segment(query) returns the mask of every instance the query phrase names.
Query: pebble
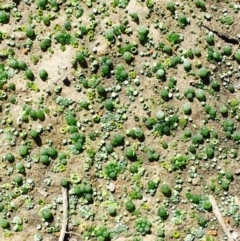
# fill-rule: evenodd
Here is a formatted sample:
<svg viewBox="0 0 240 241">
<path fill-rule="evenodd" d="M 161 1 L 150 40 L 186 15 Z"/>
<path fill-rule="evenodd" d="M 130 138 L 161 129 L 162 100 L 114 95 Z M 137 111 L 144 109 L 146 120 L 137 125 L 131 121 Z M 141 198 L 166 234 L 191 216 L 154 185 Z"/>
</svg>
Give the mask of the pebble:
<svg viewBox="0 0 240 241">
<path fill-rule="evenodd" d="M 111 182 L 110 183 L 108 187 L 108 188 L 110 192 L 114 192 L 116 188 L 115 184 Z"/>
<path fill-rule="evenodd" d="M 192 183 L 194 186 L 198 185 L 199 181 L 200 183 L 200 179 L 201 178 L 197 177 L 192 179 Z"/>
</svg>

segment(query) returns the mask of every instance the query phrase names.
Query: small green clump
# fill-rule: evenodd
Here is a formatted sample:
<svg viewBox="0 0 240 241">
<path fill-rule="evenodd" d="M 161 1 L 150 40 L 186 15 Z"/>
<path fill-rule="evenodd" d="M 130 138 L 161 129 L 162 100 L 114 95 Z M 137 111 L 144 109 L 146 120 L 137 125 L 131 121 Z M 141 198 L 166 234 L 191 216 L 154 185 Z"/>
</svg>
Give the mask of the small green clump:
<svg viewBox="0 0 240 241">
<path fill-rule="evenodd" d="M 143 43 L 144 42 L 146 41 L 148 36 L 149 30 L 146 26 L 142 25 L 139 25 L 137 31 L 138 31 L 138 35 L 139 41 Z"/>
<path fill-rule="evenodd" d="M 94 233 L 94 234 L 97 238 L 98 241 L 105 241 L 109 240 L 110 234 L 110 233 L 106 227 L 104 226 L 100 227 L 95 228 Z"/>
<path fill-rule="evenodd" d="M 111 143 L 113 147 L 121 146 L 125 143 L 124 142 L 125 137 L 121 134 L 117 133 L 117 135 L 116 133 L 111 141 Z"/>
<path fill-rule="evenodd" d="M 112 163 L 107 164 L 105 167 L 104 171 L 107 176 L 112 179 L 115 180 L 117 179 L 117 175 L 119 174 L 120 170 L 120 168 L 118 164 L 114 162 L 110 162 Z"/>
<path fill-rule="evenodd" d="M 115 68 L 115 76 L 117 81 L 121 82 L 125 81 L 128 77 L 128 73 L 125 68 L 123 64 L 117 64 Z"/>
<path fill-rule="evenodd" d="M 140 218 L 136 220 L 135 225 L 136 230 L 141 233 L 141 235 L 145 236 L 147 234 L 151 232 L 152 223 L 148 220 L 145 218 Z"/>
</svg>

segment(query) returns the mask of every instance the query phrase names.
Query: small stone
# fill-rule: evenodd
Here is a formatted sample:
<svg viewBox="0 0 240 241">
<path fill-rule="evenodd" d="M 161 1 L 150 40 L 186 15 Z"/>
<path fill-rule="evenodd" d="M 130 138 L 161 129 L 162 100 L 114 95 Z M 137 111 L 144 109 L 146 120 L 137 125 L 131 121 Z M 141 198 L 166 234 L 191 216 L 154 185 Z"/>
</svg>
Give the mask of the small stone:
<svg viewBox="0 0 240 241">
<path fill-rule="evenodd" d="M 235 171 L 235 175 L 240 175 L 240 169 L 238 169 Z"/>
<path fill-rule="evenodd" d="M 201 178 L 197 177 L 192 179 L 192 183 L 194 186 L 198 185 L 199 181 L 200 183 L 200 179 Z"/>
<path fill-rule="evenodd" d="M 109 186 L 108 187 L 108 188 L 110 192 L 114 192 L 116 187 L 114 183 L 110 182 Z"/>
</svg>

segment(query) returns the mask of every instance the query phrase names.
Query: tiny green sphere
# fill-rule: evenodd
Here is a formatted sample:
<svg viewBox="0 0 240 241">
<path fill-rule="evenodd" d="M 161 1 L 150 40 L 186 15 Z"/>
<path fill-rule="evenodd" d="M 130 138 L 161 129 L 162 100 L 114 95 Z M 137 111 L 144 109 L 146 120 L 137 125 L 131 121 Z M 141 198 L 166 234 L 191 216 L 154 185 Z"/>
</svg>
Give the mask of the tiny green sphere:
<svg viewBox="0 0 240 241">
<path fill-rule="evenodd" d="M 46 70 L 40 70 L 39 73 L 39 77 L 44 81 L 48 78 L 48 74 Z"/>
<path fill-rule="evenodd" d="M 164 184 L 161 186 L 161 190 L 164 195 L 168 197 L 171 196 L 171 191 L 170 187 L 166 184 Z"/>
<path fill-rule="evenodd" d="M 4 11 L 0 11 L 0 23 L 1 23 L 5 24 L 9 22 L 9 18 L 10 18 L 8 14 Z"/>
<path fill-rule="evenodd" d="M 232 47 L 229 45 L 225 45 L 223 48 L 223 53 L 228 56 L 231 56 L 232 52 Z"/>
<path fill-rule="evenodd" d="M 169 94 L 168 90 L 164 88 L 164 90 L 163 88 L 160 92 L 160 94 L 163 100 L 167 101 L 169 98 Z"/>
<path fill-rule="evenodd" d="M 87 193 L 92 193 L 92 189 L 93 191 L 91 184 L 85 184 L 84 189 L 86 194 Z"/>
<path fill-rule="evenodd" d="M 59 160 L 67 159 L 67 154 L 63 152 L 59 152 L 58 155 Z"/>
<path fill-rule="evenodd" d="M 85 60 L 84 56 L 82 52 L 78 52 L 76 55 L 76 60 L 80 63 L 84 63 L 85 61 Z"/>
<path fill-rule="evenodd" d="M 135 204 L 131 201 L 133 200 L 130 200 L 125 203 L 125 208 L 128 210 L 126 211 L 133 212 L 135 209 Z"/>
<path fill-rule="evenodd" d="M 203 67 L 201 68 L 200 68 L 198 73 L 199 73 L 200 78 L 204 78 L 208 76 L 209 72 L 209 70 L 207 68 Z"/>
<path fill-rule="evenodd" d="M 100 96 L 104 96 L 106 94 L 106 90 L 105 89 L 102 85 L 98 85 L 96 89 L 97 89 L 97 91 Z"/>
<path fill-rule="evenodd" d="M 4 205 L 2 204 L 0 204 L 0 212 L 3 212 L 4 210 Z"/>
<path fill-rule="evenodd" d="M 124 51 L 123 57 L 126 62 L 130 62 L 132 59 L 132 54 L 130 52 L 126 51 L 125 53 Z"/>
<path fill-rule="evenodd" d="M 13 163 L 15 160 L 15 158 L 13 154 L 11 153 L 7 153 L 5 157 L 5 161 L 6 160 L 11 163 Z"/>
<path fill-rule="evenodd" d="M 204 201 L 204 202 L 203 206 L 204 204 L 204 209 L 208 211 L 212 210 L 212 205 L 210 201 L 208 200 Z"/>
<path fill-rule="evenodd" d="M 240 62 L 240 49 L 237 49 L 234 54 L 234 56 L 237 62 Z"/>
<path fill-rule="evenodd" d="M 207 226 L 207 222 L 205 218 L 203 216 L 199 216 L 198 219 L 198 223 L 201 227 L 205 228 Z"/>
<path fill-rule="evenodd" d="M 45 119 L 45 115 L 43 110 L 39 109 L 37 110 L 36 111 L 36 118 L 42 121 L 46 120 Z"/>
<path fill-rule="evenodd" d="M 114 151 L 113 147 L 110 143 L 105 145 L 105 149 L 108 154 L 112 153 Z"/>
<path fill-rule="evenodd" d="M 216 91 L 218 91 L 220 89 L 220 85 L 218 81 L 217 80 L 213 80 L 211 83 L 211 87 Z"/>
<path fill-rule="evenodd" d="M 183 110 L 184 114 L 189 115 L 191 114 L 192 110 L 191 109 L 191 105 L 188 103 L 187 103 L 183 105 Z"/>
<path fill-rule="evenodd" d="M 79 150 L 79 152 L 83 150 L 83 147 L 81 143 L 77 142 L 78 143 L 74 143 L 74 147 L 78 152 Z"/>
<path fill-rule="evenodd" d="M 86 110 L 90 109 L 89 108 L 89 104 L 90 104 L 88 101 L 84 100 L 83 99 L 80 103 L 80 107 Z"/>
<path fill-rule="evenodd" d="M 115 40 L 114 32 L 113 29 L 110 29 L 106 31 L 105 36 L 106 39 L 111 42 Z"/>
<path fill-rule="evenodd" d="M 84 184 L 78 184 L 80 185 L 76 185 L 74 188 L 74 194 L 78 196 L 82 196 L 85 192 L 85 188 Z"/>
<path fill-rule="evenodd" d="M 47 154 L 52 157 L 56 157 L 58 153 L 54 147 L 48 147 L 47 150 Z"/>
<path fill-rule="evenodd" d="M 206 36 L 205 38 L 206 42 L 210 45 L 213 45 L 214 43 L 214 36 L 210 31 Z"/>
<path fill-rule="evenodd" d="M 33 78 L 35 78 L 33 73 L 32 70 L 28 69 L 25 71 L 25 74 L 26 78 L 32 81 L 35 79 Z"/>
<path fill-rule="evenodd" d="M 181 14 L 178 19 L 178 22 L 181 28 L 183 28 L 188 24 L 188 20 L 186 16 L 182 14 Z"/>
<path fill-rule="evenodd" d="M 25 174 L 25 168 L 23 164 L 19 162 L 17 164 L 16 162 L 16 166 L 17 172 L 24 174 Z"/>
<path fill-rule="evenodd" d="M 112 216 L 116 216 L 116 208 L 112 206 L 109 206 L 108 209 L 108 213 Z"/>
<path fill-rule="evenodd" d="M 158 69 L 156 73 L 156 77 L 157 79 L 161 79 L 165 76 L 165 72 L 164 69 L 160 69 L 162 68 Z"/>
<path fill-rule="evenodd" d="M 112 100 L 111 99 L 107 99 L 105 102 L 105 108 L 109 111 L 113 111 L 114 109 L 114 104 Z"/>
<path fill-rule="evenodd" d="M 69 21 L 65 21 L 63 25 L 64 28 L 68 31 L 70 31 L 72 27 L 71 26 L 71 22 Z"/>
<path fill-rule="evenodd" d="M 10 227 L 10 223 L 5 219 L 4 218 L 0 219 L 0 226 L 4 229 L 6 229 Z"/>
<path fill-rule="evenodd" d="M 65 119 L 68 125 L 73 126 L 74 126 L 78 123 L 77 122 L 74 116 L 70 114 L 69 114 L 65 116 Z"/>
<path fill-rule="evenodd" d="M 163 219 L 164 220 L 166 220 L 168 218 L 168 214 L 167 210 L 163 207 L 161 207 L 158 209 L 158 213 L 159 217 Z"/>
<path fill-rule="evenodd" d="M 35 139 L 36 138 L 40 135 L 39 134 L 36 130 L 31 130 L 30 133 L 31 137 Z"/>
<path fill-rule="evenodd" d="M 199 8 L 203 11 L 206 9 L 205 2 L 201 0 L 196 0 L 194 1 L 197 8 Z"/>
<path fill-rule="evenodd" d="M 139 17 L 138 17 L 137 13 L 133 12 L 135 13 L 131 13 L 130 15 L 133 21 L 138 22 L 139 21 Z"/>
<path fill-rule="evenodd" d="M 88 193 L 87 192 L 84 196 L 85 200 L 89 203 L 93 203 L 93 198 L 92 194 Z"/>
<path fill-rule="evenodd" d="M 47 38 L 42 40 L 41 40 L 39 44 L 42 51 L 47 51 L 48 49 L 51 45 L 51 39 Z"/>
<path fill-rule="evenodd" d="M 116 133 L 111 142 L 112 146 L 115 147 L 120 146 L 124 144 L 124 139 L 126 138 L 122 135 L 118 133 Z"/>
<path fill-rule="evenodd" d="M 211 147 L 209 146 L 207 147 L 205 152 L 208 158 L 213 158 L 214 156 L 214 149 Z"/>
<path fill-rule="evenodd" d="M 228 109 L 226 105 L 222 105 L 221 107 L 220 105 L 220 111 L 222 115 L 227 114 L 228 113 Z"/>
<path fill-rule="evenodd" d="M 37 120 L 36 111 L 36 110 L 31 109 L 29 113 L 29 115 L 33 120 Z"/>
<path fill-rule="evenodd" d="M 13 58 L 9 60 L 9 66 L 13 68 L 14 69 L 18 69 L 19 68 L 18 61 L 17 59 Z"/>
<path fill-rule="evenodd" d="M 22 176 L 18 175 L 16 175 L 15 177 L 14 175 L 13 181 L 19 185 L 21 185 L 23 180 L 22 181 Z"/>
<path fill-rule="evenodd" d="M 48 2 L 47 0 L 37 0 L 37 6 L 41 8 L 42 9 L 44 9 L 46 6 Z"/>
<path fill-rule="evenodd" d="M 230 93 L 234 93 L 235 92 L 235 88 L 234 85 L 230 84 L 228 86 L 228 91 L 229 89 Z"/>
<path fill-rule="evenodd" d="M 28 27 L 27 29 L 26 27 L 26 36 L 30 38 L 34 38 L 36 35 L 34 29 L 32 27 Z"/>
<path fill-rule="evenodd" d="M 225 179 L 222 179 L 221 182 L 221 186 L 223 190 L 228 191 L 229 187 L 230 181 Z"/>
<path fill-rule="evenodd" d="M 191 62 L 189 60 L 185 59 L 183 63 L 184 68 L 186 71 L 190 71 L 192 67 L 191 66 Z"/>
<path fill-rule="evenodd" d="M 16 86 L 15 83 L 9 83 L 8 86 L 8 90 L 16 91 L 14 90 L 16 90 Z"/>
<path fill-rule="evenodd" d="M 127 147 L 125 151 L 125 156 L 129 158 L 131 158 L 135 157 L 136 154 L 134 150 L 132 149 L 134 148 L 128 147 Z"/>
<path fill-rule="evenodd" d="M 19 60 L 18 62 L 18 66 L 20 70 L 26 70 L 27 69 L 27 65 L 26 64 L 23 60 Z"/>
<path fill-rule="evenodd" d="M 43 219 L 48 221 L 49 220 L 53 217 L 51 212 L 50 209 L 46 208 L 45 208 L 41 210 L 40 209 L 40 214 Z"/>
<path fill-rule="evenodd" d="M 174 13 L 176 9 L 175 4 L 172 2 L 168 2 L 167 5 L 166 9 L 170 11 L 172 13 L 170 14 L 174 14 Z"/>
<path fill-rule="evenodd" d="M 194 145 L 190 145 L 188 149 L 190 153 L 191 152 L 193 154 L 197 153 L 196 152 L 196 149 Z"/>
<path fill-rule="evenodd" d="M 148 189 L 153 190 L 155 190 L 157 186 L 155 182 L 151 180 L 149 180 L 148 183 Z"/>
<path fill-rule="evenodd" d="M 61 178 L 60 185 L 64 187 L 68 187 L 69 185 L 69 181 L 67 179 L 63 178 L 62 180 Z"/>
<path fill-rule="evenodd" d="M 45 16 L 44 17 L 43 15 L 42 20 L 45 26 L 50 26 L 51 22 L 49 17 Z"/>
<path fill-rule="evenodd" d="M 134 134 L 136 138 L 140 139 L 144 137 L 144 133 L 141 128 L 135 128 L 134 130 Z"/>
<path fill-rule="evenodd" d="M 130 172 L 133 173 L 137 173 L 138 171 L 138 166 L 136 165 L 131 165 L 130 168 Z"/>
<path fill-rule="evenodd" d="M 225 174 L 227 179 L 230 181 L 233 181 L 234 177 L 233 178 L 233 173 L 229 171 L 228 170 Z"/>
<path fill-rule="evenodd" d="M 149 31 L 147 27 L 143 25 L 140 25 L 137 30 L 139 34 L 140 35 L 144 36 L 148 34 Z"/>
<path fill-rule="evenodd" d="M 28 149 L 27 146 L 23 145 L 24 146 L 20 146 L 19 149 L 19 153 L 22 157 L 26 157 L 28 153 Z"/>
<path fill-rule="evenodd" d="M 41 155 L 40 158 L 40 162 L 41 162 L 45 165 L 49 165 L 50 163 L 50 159 L 48 155 Z"/>
<path fill-rule="evenodd" d="M 190 129 L 188 127 L 186 130 L 185 128 L 184 135 L 186 137 L 191 137 L 192 134 Z"/>
</svg>

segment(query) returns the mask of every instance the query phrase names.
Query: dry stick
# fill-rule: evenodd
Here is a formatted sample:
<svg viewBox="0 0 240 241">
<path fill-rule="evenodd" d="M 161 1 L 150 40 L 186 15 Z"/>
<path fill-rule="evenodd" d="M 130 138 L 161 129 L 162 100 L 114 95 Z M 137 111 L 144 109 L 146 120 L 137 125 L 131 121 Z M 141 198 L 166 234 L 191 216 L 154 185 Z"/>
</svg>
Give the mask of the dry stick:
<svg viewBox="0 0 240 241">
<path fill-rule="evenodd" d="M 70 232 L 68 231 L 64 233 L 74 235 L 80 237 L 81 237 L 81 235 L 75 232 Z"/>
<path fill-rule="evenodd" d="M 68 200 L 67 193 L 68 195 L 67 188 L 62 187 L 62 191 L 63 203 L 63 215 L 62 228 L 60 234 L 59 241 L 64 241 L 65 234 L 67 229 L 68 219 Z"/>
<path fill-rule="evenodd" d="M 211 195 L 209 196 L 209 200 L 211 203 L 213 208 L 213 212 L 222 228 L 224 232 L 227 236 L 228 237 L 228 241 L 234 241 L 234 239 L 231 234 L 229 229 L 224 222 L 223 218 L 217 205 L 215 198 Z"/>
<path fill-rule="evenodd" d="M 238 197 L 236 195 L 235 197 L 235 202 L 238 206 L 240 210 L 240 201 Z"/>
</svg>

